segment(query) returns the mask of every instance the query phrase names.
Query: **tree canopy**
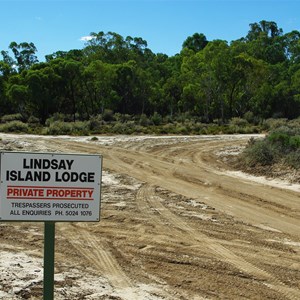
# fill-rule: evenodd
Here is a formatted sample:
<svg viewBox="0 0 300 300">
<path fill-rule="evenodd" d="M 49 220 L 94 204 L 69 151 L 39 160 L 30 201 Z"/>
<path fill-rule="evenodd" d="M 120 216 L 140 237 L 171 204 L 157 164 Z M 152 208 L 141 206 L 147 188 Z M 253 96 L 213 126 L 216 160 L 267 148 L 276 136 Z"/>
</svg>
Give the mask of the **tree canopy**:
<svg viewBox="0 0 300 300">
<path fill-rule="evenodd" d="M 36 55 L 37 49 L 32 42 L 11 42 L 8 48 L 1 51 L 0 70 L 0 115 L 19 113 L 25 118 L 36 117 L 43 123 L 56 112 L 71 115 L 73 120 L 85 120 L 109 110 L 119 114 L 150 115 L 157 113 L 163 116 L 187 113 L 196 116 L 203 122 L 210 122 L 215 119 L 225 122 L 234 117 L 242 117 L 248 112 L 261 119 L 277 116 L 288 118 L 297 118 L 300 113 L 300 33 L 296 30 L 286 33 L 274 22 L 263 20 L 249 25 L 249 30 L 245 37 L 230 42 L 222 40 L 208 41 L 204 33 L 196 33 L 186 38 L 179 53 L 171 57 L 161 53 L 153 53 L 145 40 L 140 37 L 124 37 L 114 32 L 93 32 L 83 49 L 75 49 L 68 51 L 59 51 L 46 55 L 45 62 L 39 62 Z"/>
</svg>

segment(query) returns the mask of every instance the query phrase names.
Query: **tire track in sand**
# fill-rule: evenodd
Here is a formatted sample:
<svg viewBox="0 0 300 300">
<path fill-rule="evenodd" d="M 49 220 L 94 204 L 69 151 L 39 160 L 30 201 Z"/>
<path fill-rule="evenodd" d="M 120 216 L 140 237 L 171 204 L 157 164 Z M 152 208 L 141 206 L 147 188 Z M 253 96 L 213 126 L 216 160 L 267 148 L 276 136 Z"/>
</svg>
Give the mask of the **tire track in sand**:
<svg viewBox="0 0 300 300">
<path fill-rule="evenodd" d="M 104 249 L 103 242 L 100 243 L 89 231 L 77 225 L 75 229 L 74 226 L 65 223 L 58 227 L 58 228 L 67 239 L 89 262 L 95 269 L 105 276 L 114 288 L 121 294 L 123 298 L 128 300 L 137 299 L 135 300 L 141 299 L 137 293 L 133 284 L 130 280 L 126 275 L 117 261 L 114 257 L 108 250 Z"/>
<path fill-rule="evenodd" d="M 154 185 L 144 184 L 146 185 L 142 186 L 137 194 L 137 204 L 143 213 L 149 214 L 153 216 L 153 210 L 155 210 L 159 213 L 160 217 L 155 217 L 155 221 L 165 222 L 163 221 L 166 220 L 172 225 L 174 231 L 178 232 L 183 240 L 194 243 L 196 247 L 201 247 L 206 246 L 212 254 L 213 254 L 219 259 L 227 263 L 232 265 L 245 273 L 253 276 L 259 280 L 262 280 L 266 286 L 282 294 L 288 299 L 295 300 L 300 299 L 300 291 L 288 287 L 282 282 L 264 270 L 259 268 L 245 260 L 245 259 L 237 255 L 213 239 L 202 233 L 190 226 L 181 218 L 173 213 L 161 203 L 161 198 L 156 195 Z M 200 241 L 201 246 L 199 244 Z"/>
</svg>

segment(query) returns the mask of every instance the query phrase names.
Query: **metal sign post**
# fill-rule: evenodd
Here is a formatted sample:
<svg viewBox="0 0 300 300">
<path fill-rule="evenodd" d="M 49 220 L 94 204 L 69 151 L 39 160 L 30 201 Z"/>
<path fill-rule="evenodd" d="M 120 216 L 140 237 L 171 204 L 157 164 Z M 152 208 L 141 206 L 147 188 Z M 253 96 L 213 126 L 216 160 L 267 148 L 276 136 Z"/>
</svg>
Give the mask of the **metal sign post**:
<svg viewBox="0 0 300 300">
<path fill-rule="evenodd" d="M 55 246 L 55 222 L 45 222 L 44 225 L 44 272 L 43 295 L 43 299 L 46 300 L 53 300 L 54 298 L 54 268 Z"/>
</svg>

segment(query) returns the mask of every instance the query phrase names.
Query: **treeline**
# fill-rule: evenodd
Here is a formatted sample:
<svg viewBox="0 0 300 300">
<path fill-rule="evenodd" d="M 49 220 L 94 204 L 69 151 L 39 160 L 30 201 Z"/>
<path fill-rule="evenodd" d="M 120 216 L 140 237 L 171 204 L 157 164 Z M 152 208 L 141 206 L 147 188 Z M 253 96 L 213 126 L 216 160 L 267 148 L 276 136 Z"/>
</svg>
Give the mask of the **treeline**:
<svg viewBox="0 0 300 300">
<path fill-rule="evenodd" d="M 21 43 L 12 42 L 6 50 L 1 50 L 2 58 L 0 62 L 0 116 L 19 114 L 26 121 L 30 118 L 44 125 L 49 118 L 58 114 L 69 116 L 69 120 L 83 121 L 108 112 L 119 117 L 128 115 L 169 118 L 169 120 L 184 115 L 192 116 L 202 123 L 218 122 L 222 124 L 234 118 L 245 118 L 250 122 L 255 122 L 272 117 L 293 119 L 300 115 L 300 32 L 295 30 L 284 34 L 275 22 L 263 21 L 251 24 L 247 36 L 231 42 L 220 40 L 208 41 L 204 34 L 196 33 L 185 40 L 180 53 L 170 57 L 161 53 L 155 54 L 147 46 L 147 42 L 141 38 L 125 37 L 113 32 L 91 33 L 91 38 L 82 50 L 58 51 L 45 57 L 45 62 L 39 62 L 36 55 L 37 50 L 34 44 L 25 42 Z"/>
</svg>

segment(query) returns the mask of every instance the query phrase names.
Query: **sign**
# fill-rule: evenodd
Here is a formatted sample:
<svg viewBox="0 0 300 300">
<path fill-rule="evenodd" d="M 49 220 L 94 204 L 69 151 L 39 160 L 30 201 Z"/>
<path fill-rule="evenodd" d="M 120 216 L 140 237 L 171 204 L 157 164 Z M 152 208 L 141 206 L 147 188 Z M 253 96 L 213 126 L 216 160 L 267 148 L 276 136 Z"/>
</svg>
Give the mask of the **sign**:
<svg viewBox="0 0 300 300">
<path fill-rule="evenodd" d="M 100 195 L 102 164 L 102 157 L 98 155 L 64 154 L 48 153 L 5 152 L 1 152 L 0 157 L 0 220 L 31 221 L 99 221 L 100 217 Z"/>
</svg>

